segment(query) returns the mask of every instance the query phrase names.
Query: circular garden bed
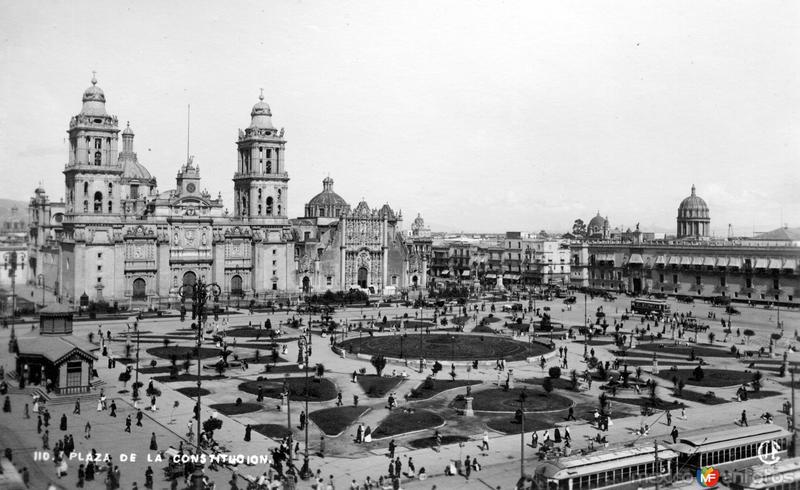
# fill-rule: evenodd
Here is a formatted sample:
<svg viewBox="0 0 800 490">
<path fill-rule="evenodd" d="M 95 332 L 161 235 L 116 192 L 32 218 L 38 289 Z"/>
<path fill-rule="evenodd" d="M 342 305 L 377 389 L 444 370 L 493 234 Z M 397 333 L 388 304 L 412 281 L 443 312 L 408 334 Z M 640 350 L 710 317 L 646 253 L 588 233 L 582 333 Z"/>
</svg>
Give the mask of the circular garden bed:
<svg viewBox="0 0 800 490">
<path fill-rule="evenodd" d="M 702 379 L 699 380 L 694 378 L 694 368 L 680 368 L 676 370 L 661 370 L 657 376 L 671 381 L 675 377 L 683 380 L 688 385 L 706 387 L 724 387 L 740 385 L 753 381 L 755 373 L 751 372 L 733 370 L 702 368 L 703 374 Z"/>
<path fill-rule="evenodd" d="M 327 408 L 309 413 L 309 417 L 327 436 L 334 436 L 338 435 L 344 431 L 368 410 L 368 407 L 362 406 L 357 407 L 351 406 L 343 406 Z"/>
<path fill-rule="evenodd" d="M 426 334 L 408 334 L 403 341 L 403 358 L 437 358 L 450 361 L 506 359 L 508 362 L 542 355 L 551 351 L 550 346 L 538 343 L 525 343 L 502 337 L 483 335 L 464 335 Z M 401 357 L 401 346 L 400 337 L 392 335 L 349 339 L 339 344 L 348 352 L 391 357 Z"/>
<path fill-rule="evenodd" d="M 186 387 L 180 388 L 174 390 L 188 397 L 193 398 L 197 397 L 198 388 L 194 387 Z M 200 395 L 203 396 L 209 395 L 211 392 L 204 388 L 200 388 Z"/>
<path fill-rule="evenodd" d="M 263 408 L 261 404 L 257 403 L 244 402 L 238 405 L 234 403 L 227 403 L 213 404 L 208 407 L 224 415 L 229 416 L 253 412 L 261 410 Z"/>
<path fill-rule="evenodd" d="M 410 413 L 407 413 L 401 410 L 394 410 L 385 418 L 381 422 L 373 433 L 373 438 L 377 439 L 396 436 L 402 434 L 419 430 L 430 429 L 441 426 L 445 420 L 439 415 L 433 412 L 426 410 L 416 410 Z"/>
<path fill-rule="evenodd" d="M 252 430 L 272 439 L 281 439 L 291 434 L 291 430 L 284 425 L 274 424 L 259 424 L 257 425 L 251 425 Z"/>
<path fill-rule="evenodd" d="M 473 392 L 473 409 L 477 411 L 496 412 L 514 412 L 520 408 L 520 395 L 524 388 L 515 388 L 508 391 L 496 388 Z M 536 389 L 525 389 L 527 395 L 524 405 L 525 412 L 544 412 L 564 410 L 573 405 L 573 401 L 568 397 L 555 393 L 546 394 L 544 391 Z M 455 408 L 463 408 L 465 401 L 454 402 Z"/>
<path fill-rule="evenodd" d="M 284 389 L 284 381 L 288 384 L 289 392 L 289 397 L 291 401 L 304 401 L 308 394 L 308 400 L 312 402 L 321 402 L 335 399 L 338 392 L 334 383 L 325 378 L 317 381 L 312 378 L 308 379 L 308 389 L 306 392 L 306 381 L 305 377 L 291 377 L 289 378 L 255 380 L 242 383 L 237 387 L 240 390 L 257 396 L 259 387 L 261 385 L 263 396 L 273 398 L 280 399 Z"/>
</svg>

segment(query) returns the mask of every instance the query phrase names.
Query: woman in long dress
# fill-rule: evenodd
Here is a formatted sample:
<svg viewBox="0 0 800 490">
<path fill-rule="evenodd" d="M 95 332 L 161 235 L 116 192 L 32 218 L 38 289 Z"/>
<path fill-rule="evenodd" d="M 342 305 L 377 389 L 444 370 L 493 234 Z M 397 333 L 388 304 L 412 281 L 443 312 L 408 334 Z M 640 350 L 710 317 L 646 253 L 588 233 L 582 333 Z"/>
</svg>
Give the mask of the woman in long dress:
<svg viewBox="0 0 800 490">
<path fill-rule="evenodd" d="M 367 427 L 364 434 L 364 441 L 365 443 L 369 443 L 372 442 L 371 432 L 371 428 L 372 427 L 368 426 Z"/>
</svg>

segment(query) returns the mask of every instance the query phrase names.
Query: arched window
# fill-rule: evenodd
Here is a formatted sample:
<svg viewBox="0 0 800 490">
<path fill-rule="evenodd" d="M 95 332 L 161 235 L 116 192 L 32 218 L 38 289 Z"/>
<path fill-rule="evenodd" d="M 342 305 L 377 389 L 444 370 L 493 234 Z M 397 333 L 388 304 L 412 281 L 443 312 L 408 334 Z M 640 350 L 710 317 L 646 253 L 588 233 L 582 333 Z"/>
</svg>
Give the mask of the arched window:
<svg viewBox="0 0 800 490">
<path fill-rule="evenodd" d="M 84 195 L 87 195 L 88 193 L 89 186 L 88 182 L 84 182 L 83 191 L 84 191 Z"/>
<path fill-rule="evenodd" d="M 102 193 L 97 191 L 94 195 L 94 212 L 97 213 L 101 213 L 102 211 Z"/>
<path fill-rule="evenodd" d="M 83 211 L 84 213 L 88 213 L 88 200 L 84 200 L 83 203 Z"/>
<path fill-rule="evenodd" d="M 112 195 L 113 189 L 113 185 L 114 184 L 110 183 L 108 185 L 108 196 L 111 197 Z"/>
<path fill-rule="evenodd" d="M 269 217 L 270 216 L 272 215 L 273 207 L 273 200 L 271 196 L 266 198 L 266 213 Z"/>
<path fill-rule="evenodd" d="M 108 203 L 108 213 L 112 213 L 113 208 L 113 204 L 112 201 L 109 200 Z"/>
<path fill-rule="evenodd" d="M 260 204 L 258 204 L 258 208 L 256 209 L 258 209 L 257 213 L 260 217 L 262 214 L 262 205 Z"/>
<path fill-rule="evenodd" d="M 97 151 L 99 152 L 95 152 L 94 157 L 94 163 L 96 166 L 100 166 L 102 157 L 101 152 Z"/>
</svg>

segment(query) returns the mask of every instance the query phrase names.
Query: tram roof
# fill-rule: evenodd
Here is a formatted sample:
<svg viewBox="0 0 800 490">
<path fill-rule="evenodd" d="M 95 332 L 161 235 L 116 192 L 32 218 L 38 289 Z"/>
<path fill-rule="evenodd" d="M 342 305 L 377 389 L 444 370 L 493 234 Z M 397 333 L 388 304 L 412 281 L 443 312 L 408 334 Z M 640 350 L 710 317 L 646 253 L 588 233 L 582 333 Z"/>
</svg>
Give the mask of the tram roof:
<svg viewBox="0 0 800 490">
<path fill-rule="evenodd" d="M 698 451 L 713 451 L 748 444 L 778 437 L 789 437 L 791 433 L 779 426 L 772 424 L 762 424 L 746 427 L 740 427 L 734 424 L 719 428 L 693 431 L 680 438 L 678 443 L 669 447 L 680 453 L 692 453 Z"/>
<path fill-rule="evenodd" d="M 630 447 L 619 447 L 600 450 L 586 455 L 575 455 L 561 458 L 557 461 L 547 462 L 541 465 L 538 472 L 547 477 L 571 477 L 598 472 L 604 469 L 609 470 L 619 467 L 649 463 L 655 461 L 654 446 L 649 444 Z M 670 459 L 677 458 L 678 454 L 665 446 L 658 444 L 658 459 Z"/>
</svg>

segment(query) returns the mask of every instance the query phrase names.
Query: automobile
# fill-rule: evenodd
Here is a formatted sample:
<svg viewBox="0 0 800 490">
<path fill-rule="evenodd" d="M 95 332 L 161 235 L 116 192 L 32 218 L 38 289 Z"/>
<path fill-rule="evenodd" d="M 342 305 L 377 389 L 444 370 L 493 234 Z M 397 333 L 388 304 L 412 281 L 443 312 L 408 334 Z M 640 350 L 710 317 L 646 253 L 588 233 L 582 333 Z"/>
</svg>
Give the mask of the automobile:
<svg viewBox="0 0 800 490">
<path fill-rule="evenodd" d="M 565 298 L 563 302 L 565 304 L 575 304 L 577 300 L 575 296 L 570 296 L 566 298 Z"/>
</svg>

